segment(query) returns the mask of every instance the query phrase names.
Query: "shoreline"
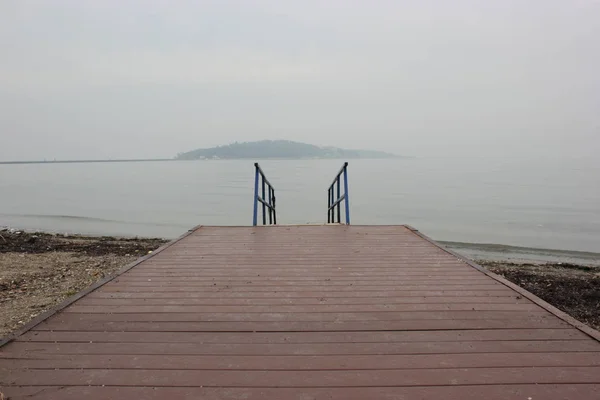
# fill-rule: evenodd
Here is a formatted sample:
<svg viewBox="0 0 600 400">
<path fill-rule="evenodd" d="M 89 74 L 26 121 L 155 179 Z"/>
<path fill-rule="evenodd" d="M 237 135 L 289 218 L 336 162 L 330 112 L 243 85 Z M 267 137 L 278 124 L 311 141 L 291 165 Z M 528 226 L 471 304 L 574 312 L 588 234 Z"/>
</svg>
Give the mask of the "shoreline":
<svg viewBox="0 0 600 400">
<path fill-rule="evenodd" d="M 462 242 L 439 240 L 433 239 L 443 247 L 456 252 L 473 260 L 496 261 L 503 261 L 517 263 L 565 263 L 600 267 L 600 253 L 586 251 L 559 249 L 541 248 L 489 243 Z M 0 225 L 0 235 L 7 232 L 11 233 L 20 232 L 31 234 L 56 235 L 66 237 L 97 239 L 109 237 L 115 239 L 155 239 L 169 241 L 175 237 L 157 237 L 133 235 L 124 235 L 102 234 L 71 232 L 31 229 L 19 229 Z M 48 216 L 53 217 L 93 220 L 111 222 L 119 222 L 100 219 L 71 216 Z M 182 226 L 181 233 L 187 229 Z"/>
<path fill-rule="evenodd" d="M 249 157 L 227 158 L 201 158 L 197 159 L 173 158 L 139 159 L 111 159 L 55 160 L 34 160 L 12 161 L 0 161 L 0 165 L 20 165 L 43 164 L 71 164 L 94 163 L 127 163 L 150 162 L 185 162 L 208 161 L 251 161 L 255 160 L 278 161 L 289 160 L 287 161 L 308 160 L 387 160 L 410 159 L 417 157 L 406 156 L 384 157 L 310 157 Z"/>
<path fill-rule="evenodd" d="M 510 245 L 483 243 L 472 243 L 445 241 L 436 241 L 444 247 L 457 252 L 473 260 L 500 261 L 508 261 L 518 263 L 530 262 L 539 263 L 565 263 L 586 265 L 600 267 L 600 253 L 581 251 L 525 247 Z"/>
<path fill-rule="evenodd" d="M 97 159 L 95 160 L 40 160 L 10 161 L 0 161 L 0 165 L 18 165 L 41 164 L 67 164 L 90 163 L 123 163 L 146 162 L 159 162 L 178 161 L 174 159 L 116 159 L 112 160 L 108 159 Z"/>
</svg>

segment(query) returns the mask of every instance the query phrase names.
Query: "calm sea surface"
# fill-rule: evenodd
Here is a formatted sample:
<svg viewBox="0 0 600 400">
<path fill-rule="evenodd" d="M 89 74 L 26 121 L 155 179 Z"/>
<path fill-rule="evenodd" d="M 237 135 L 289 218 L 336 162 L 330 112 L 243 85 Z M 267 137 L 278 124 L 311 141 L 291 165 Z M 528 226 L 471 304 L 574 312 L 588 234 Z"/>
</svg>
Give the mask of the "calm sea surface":
<svg viewBox="0 0 600 400">
<path fill-rule="evenodd" d="M 437 240 L 478 243 L 491 243 L 529 247 L 600 252 L 600 160 L 584 159 L 415 158 L 398 160 L 350 160 L 349 170 L 351 218 L 353 224 L 410 224 Z M 155 162 L 131 163 L 0 165 L 0 225 L 26 229 L 92 234 L 176 237 L 194 225 L 250 225 L 252 220 L 253 192 L 253 163 L 249 161 L 200 161 L 196 162 Z M 339 160 L 268 160 L 260 163 L 276 191 L 279 222 L 285 224 L 326 223 L 326 189 L 343 162 Z"/>
</svg>

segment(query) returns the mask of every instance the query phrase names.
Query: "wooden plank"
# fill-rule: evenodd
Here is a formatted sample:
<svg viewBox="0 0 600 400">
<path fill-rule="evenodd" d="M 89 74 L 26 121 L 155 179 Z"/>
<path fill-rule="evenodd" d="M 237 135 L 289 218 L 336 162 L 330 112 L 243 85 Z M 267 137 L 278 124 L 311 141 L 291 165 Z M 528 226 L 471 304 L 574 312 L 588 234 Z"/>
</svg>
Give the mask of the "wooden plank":
<svg viewBox="0 0 600 400">
<path fill-rule="evenodd" d="M 322 281 L 316 282 L 294 282 L 290 281 L 266 282 L 258 280 L 246 280 L 245 282 L 237 281 L 232 282 L 222 281 L 184 282 L 162 281 L 157 281 L 151 279 L 143 281 L 127 282 L 127 281 L 122 284 L 115 283 L 108 287 L 121 286 L 131 287 L 182 288 L 194 288 L 199 291 L 216 287 L 221 288 L 225 287 L 230 288 L 237 288 L 241 289 L 249 287 L 256 288 L 264 288 L 261 290 L 277 290 L 277 288 L 294 287 L 307 287 L 316 288 L 325 287 L 329 289 L 339 288 L 348 286 L 358 288 L 364 286 L 373 287 L 377 286 L 401 288 L 405 287 L 429 285 L 434 286 L 461 286 L 468 285 L 477 288 L 480 286 L 487 287 L 495 287 L 499 284 L 490 285 L 489 281 L 481 280 L 475 281 L 467 279 L 459 281 L 446 281 L 442 280 L 430 281 L 422 280 L 418 281 L 408 280 L 393 281 L 395 280 L 377 281 L 356 281 L 338 282 L 333 280 L 329 282 Z"/>
<path fill-rule="evenodd" d="M 43 342 L 114 342 L 165 343 L 169 342 L 190 343 L 265 343 L 341 343 L 414 342 L 433 341 L 438 342 L 445 341 L 536 340 L 540 341 L 563 340 L 589 340 L 588 336 L 577 330 L 569 329 L 494 329 L 492 330 L 443 330 L 421 331 L 388 331 L 348 332 L 289 332 L 239 333 L 221 332 L 217 333 L 189 332 L 117 332 L 41 331 L 31 332 L 21 337 L 18 341 Z"/>
<path fill-rule="evenodd" d="M 407 291 L 419 293 L 423 291 L 441 291 L 445 290 L 462 291 L 474 290 L 491 291 L 506 291 L 506 287 L 496 283 L 491 284 L 467 285 L 458 284 L 436 285 L 414 285 L 410 284 L 393 286 L 393 285 L 380 286 L 368 285 L 350 285 L 329 287 L 324 285 L 321 289 L 328 293 L 341 292 L 382 291 Z M 311 293 L 320 288 L 311 285 L 277 286 L 246 286 L 242 287 L 238 286 L 222 285 L 217 287 L 205 287 L 200 291 L 204 294 L 208 293 L 247 292 L 296 292 L 307 292 Z M 140 285 L 136 286 L 126 285 L 109 285 L 104 286 L 102 290 L 105 292 L 119 292 L 123 291 L 128 292 L 191 292 L 198 293 L 200 289 L 193 286 L 170 286 Z"/>
<path fill-rule="evenodd" d="M 318 288 L 322 286 L 330 288 L 338 286 L 374 286 L 372 287 L 387 286 L 401 287 L 410 286 L 459 286 L 492 287 L 503 286 L 496 282 L 492 282 L 488 279 L 475 279 L 467 278 L 460 280 L 430 279 L 405 279 L 393 280 L 389 279 L 377 280 L 363 280 L 359 278 L 351 281 L 339 281 L 335 279 L 312 281 L 295 281 L 289 280 L 271 281 L 271 282 L 260 279 L 248 279 L 235 281 L 219 280 L 203 281 L 197 282 L 193 280 L 173 281 L 168 279 L 164 280 L 158 280 L 149 278 L 130 281 L 124 280 L 122 285 L 118 285 L 121 281 L 120 279 L 112 282 L 105 287 L 121 286 L 125 285 L 129 287 L 141 286 L 150 287 L 162 287 L 167 286 L 182 287 L 194 287 L 198 290 L 204 290 L 204 288 L 210 288 L 216 284 L 221 285 L 244 287 L 248 286 L 272 288 L 283 287 L 301 287 L 308 286 Z"/>
<path fill-rule="evenodd" d="M 467 278 L 455 280 L 442 278 L 430 279 L 399 279 L 369 280 L 356 279 L 352 280 L 323 279 L 318 281 L 311 281 L 283 280 L 271 281 L 258 278 L 246 278 L 242 280 L 213 279 L 198 281 L 192 278 L 185 280 L 142 278 L 143 279 L 125 280 L 120 280 L 113 286 L 124 286 L 133 287 L 137 286 L 152 287 L 195 287 L 201 290 L 208 287 L 216 286 L 231 286 L 244 287 L 248 286 L 269 288 L 274 287 L 301 286 L 311 286 L 317 288 L 321 287 L 352 286 L 397 286 L 395 287 L 430 285 L 436 286 L 445 285 L 461 285 L 490 286 L 489 281 L 481 278 Z"/>
<path fill-rule="evenodd" d="M 340 277 L 332 276 L 316 278 L 290 277 L 268 277 L 255 275 L 249 276 L 219 276 L 174 276 L 160 277 L 162 276 L 133 275 L 120 277 L 117 282 L 128 283 L 137 283 L 141 281 L 145 281 L 162 284 L 167 283 L 174 284 L 178 282 L 189 283 L 197 283 L 199 287 L 216 283 L 238 284 L 259 283 L 264 285 L 295 284 L 322 284 L 326 285 L 341 284 L 356 284 L 368 282 L 369 285 L 379 284 L 428 283 L 437 284 L 456 281 L 460 283 L 481 282 L 490 282 L 484 275 L 479 276 L 465 275 L 458 277 L 454 276 L 450 277 L 425 275 L 419 276 L 392 276 L 360 277 L 348 276 Z"/>
<path fill-rule="evenodd" d="M 474 310 L 466 311 L 450 311 L 366 312 L 360 313 L 346 312 L 305 312 L 261 313 L 230 312 L 226 313 L 177 312 L 178 307 L 169 308 L 163 307 L 162 313 L 159 307 L 151 306 L 135 312 L 126 306 L 119 306 L 124 312 L 100 313 L 90 313 L 64 312 L 56 319 L 61 322 L 86 324 L 93 321 L 98 322 L 220 322 L 332 322 L 374 321 L 378 322 L 432 320 L 522 320 L 533 321 L 543 319 L 555 319 L 555 317 L 545 311 L 478 311 Z M 140 309 L 145 306 L 134 306 L 135 309 Z"/>
<path fill-rule="evenodd" d="M 279 263 L 268 264 L 262 263 L 253 265 L 245 264 L 221 265 L 224 260 L 218 261 L 207 264 L 190 263 L 186 265 L 179 262 L 175 262 L 159 266 L 142 266 L 134 273 L 139 274 L 152 274 L 156 275 L 181 274 L 199 275 L 228 273 L 235 274 L 254 274 L 280 276 L 288 276 L 302 273 L 317 274 L 314 276 L 348 275 L 361 274 L 365 276 L 366 271 L 364 265 L 346 265 L 332 266 L 332 264 L 320 265 L 313 263 L 308 265 L 298 264 L 283 265 Z M 380 264 L 370 267 L 374 272 L 384 275 L 406 276 L 447 275 L 452 274 L 474 276 L 477 272 L 464 265 L 458 267 L 451 265 L 444 267 L 434 267 L 423 265 L 395 263 L 391 264 Z"/>
<path fill-rule="evenodd" d="M 564 328 L 569 326 L 556 318 L 534 320 L 527 319 L 515 320 L 457 320 L 417 320 L 395 321 L 358 321 L 336 322 L 176 322 L 169 322 L 89 321 L 83 324 L 78 321 L 65 321 L 54 319 L 43 323 L 35 327 L 34 330 L 73 331 L 140 332 L 287 332 L 319 332 L 354 331 L 400 331 L 486 329 L 519 329 Z"/>
<path fill-rule="evenodd" d="M 325 265 L 321 266 L 313 264 L 309 267 L 296 264 L 287 266 L 287 267 L 277 263 L 271 264 L 262 263 L 255 266 L 240 264 L 244 267 L 226 266 L 222 268 L 215 268 L 215 265 L 219 265 L 218 261 L 206 265 L 198 264 L 191 264 L 186 267 L 179 264 L 152 268 L 141 268 L 135 273 L 146 274 L 160 274 L 171 273 L 187 275 L 202 275 L 218 273 L 222 274 L 228 272 L 235 274 L 251 274 L 261 275 L 272 274 L 276 271 L 280 272 L 282 277 L 288 276 L 301 273 L 310 274 L 315 273 L 338 276 L 347 274 L 349 275 L 359 273 L 365 273 L 364 262 L 362 266 L 355 266 L 351 265 L 337 266 Z M 381 264 L 373 268 L 375 272 L 379 272 L 385 275 L 406 276 L 414 276 L 441 275 L 445 274 L 450 275 L 454 274 L 456 267 L 450 266 L 441 268 L 416 265 L 409 267 L 400 263 L 394 263 L 385 265 Z M 463 265 L 457 269 L 460 276 L 477 276 L 477 271 L 473 272 Z"/>
<path fill-rule="evenodd" d="M 273 280 L 284 280 L 289 277 L 295 280 L 315 281 L 330 278 L 334 278 L 344 280 L 349 279 L 378 280 L 390 278 L 400 279 L 425 278 L 435 278 L 457 280 L 482 275 L 478 273 L 466 270 L 460 271 L 452 271 L 452 275 L 448 276 L 448 271 L 430 272 L 422 269 L 412 272 L 396 267 L 392 270 L 374 268 L 367 272 L 363 268 L 350 270 L 346 269 L 342 270 L 321 268 L 299 269 L 281 271 L 273 268 L 252 269 L 240 268 L 224 271 L 220 268 L 198 268 L 189 271 L 181 270 L 172 266 L 149 271 L 142 269 L 130 271 L 120 277 L 120 281 L 142 278 L 165 278 L 183 280 L 187 278 L 194 278 L 199 280 L 217 278 L 231 278 L 235 280 L 247 278 L 261 277 Z"/>
<path fill-rule="evenodd" d="M 575 352 L 573 353 L 564 352 L 560 353 L 494 353 L 394 355 L 379 355 L 275 356 L 266 355 L 262 356 L 182 355 L 137 355 L 133 357 L 129 355 L 61 355 L 15 354 L 10 358 L 6 357 L 0 358 L 0 369 L 113 369 L 208 370 L 321 370 L 380 370 L 468 368 L 549 367 L 600 366 L 600 352 L 592 353 Z"/>
<path fill-rule="evenodd" d="M 379 305 L 441 305 L 448 305 L 452 307 L 465 304 L 471 305 L 480 310 L 487 305 L 495 304 L 502 305 L 532 305 L 529 301 L 514 296 L 492 297 L 463 297 L 459 296 L 439 297 L 397 297 L 357 298 L 353 297 L 321 298 L 195 298 L 190 297 L 177 299 L 167 298 L 158 298 L 150 295 L 146 298 L 134 298 L 87 296 L 77 302 L 77 306 L 108 306 L 127 305 L 131 306 L 138 305 L 158 305 L 169 306 L 173 305 L 192 306 L 273 306 L 272 310 L 280 306 L 321 305 L 335 306 L 350 305 L 356 306 Z"/>
<path fill-rule="evenodd" d="M 544 384 L 526 385 L 511 385 L 428 386 L 402 387 L 304 388 L 300 391 L 295 388 L 228 388 L 184 387 L 140 387 L 124 386 L 118 387 L 86 386 L 29 386 L 8 388 L 6 393 L 12 400 L 29 398 L 33 395 L 37 395 L 36 399 L 51 400 L 80 400 L 133 399 L 156 400 L 174 399 L 183 400 L 240 400 L 278 400 L 285 399 L 296 400 L 317 399 L 340 400 L 354 400 L 377 399 L 387 400 L 408 399 L 430 400 L 449 399 L 472 400 L 542 399 L 547 400 L 563 400 L 567 399 L 596 400 L 600 392 L 600 384 Z"/>
<path fill-rule="evenodd" d="M 156 292 L 151 290 L 141 291 L 128 291 L 125 287 L 122 291 L 100 291 L 94 292 L 87 296 L 89 298 L 218 298 L 242 298 L 246 299 L 265 298 L 346 298 L 350 297 L 357 298 L 370 298 L 383 299 L 391 297 L 415 297 L 419 298 L 428 297 L 445 297 L 449 296 L 460 297 L 506 297 L 517 298 L 518 296 L 508 289 L 503 289 L 491 291 L 485 290 L 404 290 L 400 291 L 396 290 L 375 291 L 330 291 L 326 290 L 314 291 L 292 291 L 246 292 L 233 292 L 224 290 L 219 292 L 178 291 Z"/>
<path fill-rule="evenodd" d="M 117 370 L 105 369 L 33 370 L 18 371 L 10 370 L 0 377 L 0 385 L 68 385 L 145 386 L 150 383 L 154 387 L 173 387 L 177 386 L 204 387 L 294 387 L 298 388 L 313 387 L 416 386 L 505 384 L 588 383 L 595 384 L 600 383 L 600 367 L 516 367 L 510 368 L 440 369 L 365 370 L 331 371 L 280 371 L 172 370 Z"/>
<path fill-rule="evenodd" d="M 462 265 L 455 260 L 444 258 L 444 254 L 429 258 L 425 252 L 417 252 L 415 248 L 405 250 L 412 255 L 405 257 L 394 255 L 387 255 L 376 252 L 357 254 L 346 254 L 342 257 L 338 254 L 321 254 L 323 246 L 315 246 L 315 253 L 311 254 L 298 255 L 293 253 L 302 249 L 299 247 L 286 249 L 287 258 L 280 258 L 281 248 L 277 249 L 261 248 L 261 252 L 239 255 L 229 253 L 225 250 L 218 254 L 210 254 L 204 253 L 198 258 L 197 248 L 191 249 L 189 257 L 174 255 L 165 263 L 176 262 L 185 265 L 208 265 L 226 257 L 225 267 L 242 264 L 251 266 L 256 265 L 307 265 L 311 264 L 322 265 L 358 265 L 360 259 L 377 259 L 376 265 L 394 264 L 403 263 L 418 266 L 429 266 L 440 267 L 458 265 Z M 330 245 L 337 247 L 347 245 L 341 241 Z M 208 251 L 210 243 L 203 243 L 204 251 Z M 161 265 L 160 260 L 156 260 L 152 265 Z M 395 251 L 403 251 L 398 246 Z M 222 239 L 228 242 L 228 237 Z M 381 242 L 378 246 L 385 246 Z"/>
<path fill-rule="evenodd" d="M 87 313 L 91 314 L 100 313 L 207 313 L 211 315 L 217 313 L 271 314 L 276 313 L 293 313 L 301 316 L 307 313 L 368 313 L 372 316 L 378 318 L 397 314 L 404 318 L 400 312 L 411 313 L 406 315 L 407 320 L 413 317 L 419 318 L 420 312 L 461 311 L 485 311 L 494 312 L 499 311 L 529 313 L 541 313 L 545 315 L 551 315 L 536 305 L 528 303 L 506 304 L 478 304 L 474 302 L 462 304 L 391 304 L 359 305 L 331 305 L 323 302 L 318 305 L 294 305 L 242 306 L 238 305 L 228 306 L 208 305 L 210 306 L 194 305 L 86 305 L 75 304 L 64 313 Z M 504 317 L 505 314 L 494 314 L 483 312 L 479 313 L 463 313 L 469 315 L 476 314 L 482 318 Z M 450 314 L 458 318 L 464 314 Z M 386 315 L 379 315 L 383 311 Z M 372 319 L 369 315 L 364 317 Z M 351 314 L 347 317 L 354 318 Z"/>
<path fill-rule="evenodd" d="M 24 353 L 35 352 L 39 354 L 165 354 L 232 355 L 356 355 L 377 354 L 383 355 L 404 354 L 499 353 L 530 352 L 594 352 L 600 355 L 600 346 L 597 342 L 584 340 L 544 341 L 515 341 L 471 341 L 449 342 L 408 342 L 380 343 L 300 343 L 282 344 L 274 343 L 264 344 L 254 343 L 232 344 L 218 344 L 212 343 L 199 345 L 195 343 L 162 343 L 160 347 L 152 343 L 60 343 L 16 342 L 12 344 L 10 351 L 14 353 Z"/>
</svg>

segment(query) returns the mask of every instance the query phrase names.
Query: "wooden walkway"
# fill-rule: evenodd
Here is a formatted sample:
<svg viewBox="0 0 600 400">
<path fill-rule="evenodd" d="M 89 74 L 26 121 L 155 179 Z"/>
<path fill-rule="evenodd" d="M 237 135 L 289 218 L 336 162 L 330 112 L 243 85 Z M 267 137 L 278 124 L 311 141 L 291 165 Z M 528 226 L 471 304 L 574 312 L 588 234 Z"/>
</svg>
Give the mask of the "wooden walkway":
<svg viewBox="0 0 600 400">
<path fill-rule="evenodd" d="M 125 271 L 114 279 L 79 296 L 50 317 L 33 323 L 26 331 L 0 349 L 0 390 L 11 399 L 244 399 L 251 400 L 316 399 L 361 400 L 369 399 L 554 400 L 561 399 L 600 400 L 600 333 L 584 327 L 527 292 L 452 255 L 409 228 L 401 226 L 278 226 L 274 227 L 200 227 Z"/>
</svg>

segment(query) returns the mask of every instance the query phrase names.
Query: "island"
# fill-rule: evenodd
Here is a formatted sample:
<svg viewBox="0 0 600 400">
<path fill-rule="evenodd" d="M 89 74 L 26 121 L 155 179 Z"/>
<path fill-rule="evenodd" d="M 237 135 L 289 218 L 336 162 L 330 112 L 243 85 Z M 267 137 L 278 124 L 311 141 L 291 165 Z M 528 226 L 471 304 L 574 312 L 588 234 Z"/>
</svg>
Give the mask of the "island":
<svg viewBox="0 0 600 400">
<path fill-rule="evenodd" d="M 236 142 L 228 145 L 202 149 L 198 149 L 178 154 L 174 159 L 181 160 L 233 159 L 377 159 L 400 158 L 400 156 L 385 152 L 370 150 L 352 150 L 334 147 L 324 147 L 298 142 L 283 140 L 262 140 L 264 141 L 244 142 L 240 143 Z"/>
</svg>

